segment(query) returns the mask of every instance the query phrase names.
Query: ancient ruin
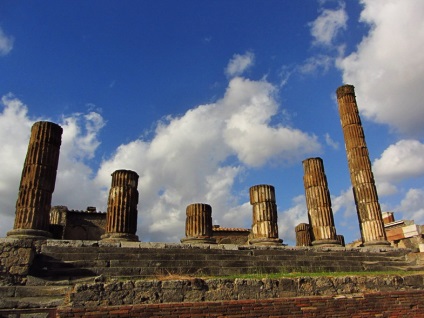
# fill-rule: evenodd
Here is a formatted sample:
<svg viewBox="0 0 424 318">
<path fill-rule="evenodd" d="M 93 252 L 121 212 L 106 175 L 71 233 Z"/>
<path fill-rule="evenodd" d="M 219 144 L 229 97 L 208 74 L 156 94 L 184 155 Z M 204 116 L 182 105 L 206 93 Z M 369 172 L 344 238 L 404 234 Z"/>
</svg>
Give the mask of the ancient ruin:
<svg viewBox="0 0 424 318">
<path fill-rule="evenodd" d="M 138 241 L 138 236 L 135 234 L 137 230 L 137 222 L 138 212 L 137 207 L 139 196 L 137 188 L 139 175 L 136 172 L 128 170 L 118 170 L 112 173 L 112 184 L 109 192 L 106 227 L 105 233 L 102 237 L 102 240 L 134 241 Z"/>
<path fill-rule="evenodd" d="M 391 244 L 387 240 L 382 218 L 382 215 L 370 162 L 368 151 L 356 101 L 354 86 L 350 85 L 345 85 L 338 88 L 336 92 L 342 128 L 344 136 L 348 163 L 353 191 L 360 227 L 362 242 L 364 246 L 387 246 Z"/>
<path fill-rule="evenodd" d="M 0 240 L 0 317 L 81 317 L 85 316 L 118 317 L 142 317 L 238 316 L 242 312 L 244 316 L 338 317 L 395 315 L 401 317 L 422 317 L 424 305 L 424 250 L 423 227 L 407 220 L 394 221 L 393 213 L 386 213 L 382 218 L 352 85 L 346 85 L 337 90 L 350 171 L 362 236 L 361 246 L 344 246 L 344 237 L 336 234 L 326 176 L 321 158 L 312 158 L 304 161 L 304 183 L 310 224 L 302 223 L 295 227 L 296 247 L 283 245 L 278 232 L 275 190 L 272 185 L 256 185 L 249 189 L 253 222 L 251 229 L 228 228 L 212 225 L 212 206 L 202 203 L 187 205 L 185 235 L 180 243 L 139 242 L 137 235 L 138 174 L 128 170 L 118 170 L 112 173 L 107 213 L 98 212 L 93 206 L 84 211 L 74 211 L 62 206 L 53 207 L 49 213 L 57 166 L 62 129 L 55 124 L 43 122 L 34 125 L 23 171 L 16 211 L 15 228 Z M 387 274 L 359 276 L 353 272 L 378 271 Z M 239 276 L 256 274 L 255 279 Z M 343 276 L 334 276 L 333 272 L 344 272 Z M 394 247 L 389 248 L 385 233 Z M 278 278 L 269 278 L 267 274 L 276 274 Z M 313 277 L 312 272 L 319 272 L 321 276 Z M 393 275 L 387 271 L 403 271 Z"/>
<path fill-rule="evenodd" d="M 326 176 L 324 170 L 323 162 L 321 158 L 310 158 L 303 161 L 304 175 L 303 179 L 304 181 L 305 192 L 309 223 L 311 227 L 312 245 L 317 246 L 333 246 L 340 245 L 336 237 L 336 231 L 331 204 L 331 200 Z"/>
<path fill-rule="evenodd" d="M 181 243 L 202 244 L 215 244 L 216 240 L 212 238 L 213 234 L 212 227 L 212 208 L 210 205 L 202 203 L 195 203 L 187 206 L 186 211 L 186 215 L 185 238 L 181 239 Z"/>
<path fill-rule="evenodd" d="M 100 240 L 101 236 L 105 234 L 106 222 L 106 213 L 104 212 L 97 211 L 96 207 L 87 207 L 86 210 L 81 211 L 77 210 L 70 210 L 65 206 L 52 206 L 50 213 L 50 231 L 54 239 L 67 240 Z"/>
<path fill-rule="evenodd" d="M 282 240 L 278 238 L 277 208 L 275 197 L 275 190 L 273 186 L 269 185 L 257 185 L 252 187 L 249 189 L 250 197 L 250 202 L 253 207 L 252 239 L 249 240 L 250 244 L 259 245 L 282 245 Z"/>
<path fill-rule="evenodd" d="M 55 186 L 57 169 L 59 160 L 59 155 L 61 143 L 62 129 L 59 125 L 49 122 L 41 121 L 35 123 L 32 127 L 30 140 L 21 178 L 18 197 L 16 204 L 16 214 L 15 218 L 14 229 L 6 234 L 11 237 L 31 237 L 38 238 L 51 237 L 49 230 L 49 216 L 52 196 Z"/>
<path fill-rule="evenodd" d="M 296 246 L 310 246 L 312 245 L 312 241 L 311 237 L 310 232 L 311 229 L 309 224 L 305 223 L 300 223 L 295 227 L 296 241 Z"/>
</svg>

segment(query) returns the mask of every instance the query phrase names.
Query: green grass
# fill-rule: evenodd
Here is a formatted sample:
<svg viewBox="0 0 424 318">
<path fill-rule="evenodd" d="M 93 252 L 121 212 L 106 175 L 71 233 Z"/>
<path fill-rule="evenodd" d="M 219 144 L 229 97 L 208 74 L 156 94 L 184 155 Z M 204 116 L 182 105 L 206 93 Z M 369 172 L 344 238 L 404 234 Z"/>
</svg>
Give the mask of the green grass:
<svg viewBox="0 0 424 318">
<path fill-rule="evenodd" d="M 264 274 L 260 273 L 250 274 L 243 274 L 223 276 L 201 277 L 202 278 L 214 278 L 237 279 L 261 279 L 265 278 L 272 279 L 286 278 L 301 277 L 331 277 L 354 276 L 376 276 L 399 275 L 403 276 L 416 275 L 424 275 L 424 272 L 420 271 L 413 272 L 407 271 L 363 271 L 359 272 L 308 272 L 274 273 Z"/>
</svg>

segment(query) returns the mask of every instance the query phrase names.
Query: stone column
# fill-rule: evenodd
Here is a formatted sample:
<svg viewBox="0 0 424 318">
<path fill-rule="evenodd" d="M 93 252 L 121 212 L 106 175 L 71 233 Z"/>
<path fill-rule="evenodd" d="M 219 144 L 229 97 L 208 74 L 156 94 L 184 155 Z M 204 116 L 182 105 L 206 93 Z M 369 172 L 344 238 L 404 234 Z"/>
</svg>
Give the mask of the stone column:
<svg viewBox="0 0 424 318">
<path fill-rule="evenodd" d="M 186 211 L 186 222 L 185 233 L 186 237 L 181 240 L 182 243 L 199 244 L 216 244 L 216 240 L 211 236 L 213 236 L 212 227 L 212 208 L 210 205 L 202 203 L 195 203 L 187 206 Z"/>
<path fill-rule="evenodd" d="M 275 197 L 275 190 L 273 186 L 269 185 L 258 185 L 252 186 L 249 190 L 250 194 L 250 202 L 253 207 L 252 239 L 248 243 L 256 245 L 282 245 L 282 240 L 278 238 L 277 208 Z"/>
<path fill-rule="evenodd" d="M 15 218 L 14 229 L 8 232 L 6 236 L 17 237 L 42 238 L 51 237 L 49 230 L 49 216 L 51 205 L 52 194 L 54 191 L 61 143 L 62 129 L 59 125 L 49 122 L 41 121 L 35 123 L 32 127 L 30 140 L 21 178 L 18 197 L 16 204 L 16 214 Z"/>
<path fill-rule="evenodd" d="M 128 170 L 118 170 L 112 173 L 112 184 L 109 192 L 108 205 L 106 219 L 106 225 L 105 234 L 101 236 L 102 240 L 115 241 L 138 241 L 138 236 L 135 234 L 137 230 L 137 217 L 138 215 L 137 206 L 139 198 L 139 194 L 137 189 L 139 176 L 136 172 Z"/>
<path fill-rule="evenodd" d="M 304 175 L 303 179 L 304 183 L 306 200 L 308 212 L 308 217 L 312 232 L 312 245 L 317 246 L 335 246 L 340 245 L 336 238 L 336 228 L 335 228 L 330 196 L 326 176 L 324 170 L 323 162 L 321 158 L 310 158 L 303 161 Z"/>
<path fill-rule="evenodd" d="M 295 227 L 296 239 L 296 246 L 311 246 L 312 242 L 310 232 L 310 225 L 306 223 L 300 223 Z"/>
<path fill-rule="evenodd" d="M 342 235 L 337 235 L 336 238 L 338 242 L 339 242 L 342 247 L 345 247 L 345 243 L 344 236 Z"/>
<path fill-rule="evenodd" d="M 379 203 L 367 147 L 363 130 L 355 97 L 354 86 L 350 85 L 346 85 L 339 87 L 336 91 L 345 143 L 348 163 L 358 217 L 360 227 L 363 246 L 389 246 L 384 229 L 381 210 Z"/>
</svg>

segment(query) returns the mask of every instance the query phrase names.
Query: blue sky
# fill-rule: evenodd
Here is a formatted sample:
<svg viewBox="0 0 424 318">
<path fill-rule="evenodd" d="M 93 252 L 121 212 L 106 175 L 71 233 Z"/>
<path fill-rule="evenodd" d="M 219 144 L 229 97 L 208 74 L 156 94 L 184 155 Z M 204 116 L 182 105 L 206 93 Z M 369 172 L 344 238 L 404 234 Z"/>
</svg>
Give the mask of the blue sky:
<svg viewBox="0 0 424 318">
<path fill-rule="evenodd" d="M 272 184 L 276 188 L 280 235 L 286 244 L 294 245 L 294 226 L 307 220 L 303 183 L 302 159 L 322 156 L 331 194 L 337 231 L 349 242 L 359 238 L 359 228 L 352 196 L 343 138 L 334 91 L 343 83 L 354 84 L 383 211 L 395 211 L 395 219 L 414 219 L 417 223 L 424 224 L 424 159 L 423 128 L 424 114 L 422 85 L 424 77 L 424 4 L 421 0 L 299 1 L 47 1 L 40 2 L 6 0 L 0 3 L 0 151 L 2 158 L 0 169 L 0 237 L 13 227 L 14 209 L 31 126 L 36 120 L 52 120 L 65 128 L 53 205 L 67 205 L 69 209 L 83 209 L 93 205 L 105 212 L 112 171 L 119 169 L 130 169 L 139 173 L 138 235 L 142 241 L 177 241 L 184 236 L 185 208 L 189 203 L 202 202 L 212 204 L 214 223 L 227 227 L 251 227 L 251 208 L 248 198 L 248 187 L 258 184 Z"/>
</svg>

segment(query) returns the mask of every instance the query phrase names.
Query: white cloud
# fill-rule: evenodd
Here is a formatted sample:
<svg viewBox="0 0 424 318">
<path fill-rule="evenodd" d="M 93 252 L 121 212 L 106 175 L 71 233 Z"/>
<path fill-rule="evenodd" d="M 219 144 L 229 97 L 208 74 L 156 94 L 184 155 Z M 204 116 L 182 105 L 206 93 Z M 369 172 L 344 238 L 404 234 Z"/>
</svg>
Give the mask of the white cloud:
<svg viewBox="0 0 424 318">
<path fill-rule="evenodd" d="M 185 210 L 188 204 L 201 202 L 212 205 L 214 223 L 234 227 L 251 227 L 251 207 L 247 202 L 249 193 L 233 193 L 234 184 L 241 173 L 247 173 L 251 167 L 259 167 L 269 162 L 287 163 L 304 158 L 306 154 L 320 152 L 320 145 L 315 136 L 287 126 L 270 124 L 272 117 L 282 111 L 275 98 L 277 88 L 265 80 L 257 81 L 236 77 L 230 81 L 224 97 L 214 103 L 198 106 L 189 110 L 180 117 L 169 117 L 158 123 L 151 140 L 138 139 L 119 146 L 111 157 L 103 161 L 97 171 L 88 165 L 100 143 L 99 134 L 105 123 L 101 115 L 92 110 L 63 117 L 60 124 L 64 130 L 55 192 L 53 196 L 53 205 L 66 205 L 71 209 L 82 209 L 90 205 L 105 211 L 111 180 L 111 173 L 118 169 L 135 170 L 139 175 L 139 209 L 138 234 L 142 240 L 157 241 L 177 241 L 184 236 Z M 1 137 L 5 140 L 11 135 L 23 135 L 10 144 L 10 156 L 3 168 L 11 172 L 9 177 L 0 175 L 0 185 L 9 186 L 8 181 L 14 180 L 17 189 L 28 140 L 30 127 L 35 120 L 28 118 L 26 107 L 18 100 L 7 96 L 3 99 L 6 106 L 0 120 L 6 123 L 15 122 L 8 132 L 5 125 L 0 127 Z M 16 202 L 16 194 L 1 195 L 2 202 Z M 5 211 L 9 217 L 14 209 L 5 210 L 2 204 L 0 211 Z M 18 165 L 14 164 L 16 156 L 23 159 Z M 16 125 L 20 121 L 24 124 Z"/>
<path fill-rule="evenodd" d="M 380 157 L 373 162 L 373 171 L 377 180 L 383 182 L 396 182 L 413 177 L 421 176 L 424 175 L 424 144 L 423 144 L 417 140 L 408 139 L 410 140 L 401 140 L 394 144 L 389 146 L 382 154 Z"/>
<path fill-rule="evenodd" d="M 410 189 L 406 194 L 404 199 L 401 201 L 400 205 L 395 209 L 402 212 L 404 219 L 414 220 L 416 224 L 424 224 L 424 189 Z"/>
<path fill-rule="evenodd" d="M 400 1 L 374 0 L 362 0 L 364 8 L 361 14 L 361 21 L 367 23 L 370 27 L 369 34 L 363 38 L 356 51 L 338 62 L 339 66 L 343 73 L 343 82 L 355 85 L 360 112 L 368 118 L 377 122 L 387 124 L 398 132 L 417 135 L 424 131 L 423 121 L 424 115 L 424 91 L 421 86 L 424 79 L 424 36 L 424 2 L 420 0 Z"/>
<path fill-rule="evenodd" d="M 278 218 L 279 235 L 283 240 L 283 244 L 295 245 L 296 241 L 295 227 L 301 223 L 309 223 L 305 197 L 304 195 L 300 195 L 292 198 L 292 207 L 279 213 Z"/>
<path fill-rule="evenodd" d="M 225 70 L 225 73 L 230 77 L 238 76 L 244 73 L 245 69 L 246 70 L 254 64 L 254 59 L 255 57 L 253 53 L 249 51 L 242 55 L 238 54 L 234 54 L 232 59 L 229 62 Z"/>
<path fill-rule="evenodd" d="M 92 158 L 95 150 L 99 144 L 97 137 L 102 125 L 103 120 L 100 115 L 94 112 L 84 114 L 74 114 L 64 118 L 60 124 L 63 128 L 62 143 L 55 191 L 53 195 L 52 204 L 68 205 L 72 209 L 83 209 L 89 205 L 106 206 L 106 201 L 100 187 L 93 183 L 93 172 L 82 160 Z M 29 141 L 31 127 L 36 120 L 50 120 L 46 118 L 29 118 L 27 106 L 11 94 L 7 94 L 0 99 L 4 110 L 0 113 L 0 151 L 2 155 L 2 165 L 0 165 L 0 216 L 2 220 L 0 228 L 0 237 L 5 236 L 7 231 L 12 230 L 15 211 L 15 205 L 18 193 L 19 183 Z"/>
<path fill-rule="evenodd" d="M 13 48 L 14 40 L 14 38 L 5 34 L 1 27 L 0 28 L 0 56 L 4 56 L 10 53 L 10 52 Z"/>
<path fill-rule="evenodd" d="M 156 240 L 174 241 L 184 236 L 185 209 L 188 204 L 199 202 L 211 204 L 214 223 L 224 226 L 250 227 L 251 219 L 251 208 L 247 203 L 238 203 L 247 199 L 248 191 L 242 195 L 232 193 L 234 183 L 241 172 L 253 167 L 258 167 L 270 161 L 289 162 L 295 159 L 299 159 L 309 152 L 316 152 L 321 148 L 315 137 L 289 127 L 270 125 L 271 118 L 279 112 L 279 106 L 274 98 L 276 87 L 265 81 L 254 81 L 237 77 L 231 80 L 223 98 L 212 104 L 202 105 L 189 110 L 181 117 L 171 118 L 158 124 L 152 141 L 138 140 L 120 146 L 110 159 L 103 162 L 97 176 L 97 181 L 105 187 L 110 183 L 110 175 L 115 169 L 124 168 L 133 170 L 140 174 L 139 187 L 140 194 L 139 213 L 139 234 L 143 240 Z"/>
<path fill-rule="evenodd" d="M 316 55 L 318 56 L 311 57 L 307 59 L 304 63 L 297 68 L 297 71 L 302 74 L 313 74 L 319 71 L 326 72 L 327 72 L 334 62 L 334 58 L 327 55 Z"/>
<path fill-rule="evenodd" d="M 28 111 L 27 106 L 17 99 L 11 94 L 8 94 L 2 97 L 1 102 L 3 110 L 0 114 L 0 151 L 2 159 L 2 163 L 0 166 L 0 216 L 2 220 L 0 228 L 0 237 L 13 227 L 13 223 L 15 210 L 15 205 L 17 197 L 21 172 L 26 154 L 32 123 L 27 116 Z"/>
<path fill-rule="evenodd" d="M 341 191 L 340 195 L 331 197 L 332 203 L 332 209 L 334 214 L 339 213 L 343 211 L 343 213 L 346 220 L 350 217 L 357 215 L 356 208 L 353 195 L 352 188 L 343 191 Z"/>
<path fill-rule="evenodd" d="M 310 23 L 311 29 L 311 34 L 314 39 L 313 44 L 318 45 L 329 46 L 333 46 L 334 41 L 337 36 L 341 30 L 346 28 L 348 17 L 343 4 L 341 7 L 335 10 L 327 9 L 323 9 L 319 17 L 314 21 Z"/>
<path fill-rule="evenodd" d="M 336 150 L 339 149 L 339 143 L 333 140 L 328 132 L 327 134 L 326 132 L 325 137 L 325 141 L 327 145 Z"/>
</svg>

